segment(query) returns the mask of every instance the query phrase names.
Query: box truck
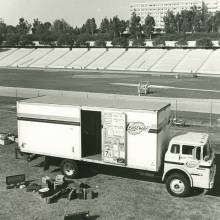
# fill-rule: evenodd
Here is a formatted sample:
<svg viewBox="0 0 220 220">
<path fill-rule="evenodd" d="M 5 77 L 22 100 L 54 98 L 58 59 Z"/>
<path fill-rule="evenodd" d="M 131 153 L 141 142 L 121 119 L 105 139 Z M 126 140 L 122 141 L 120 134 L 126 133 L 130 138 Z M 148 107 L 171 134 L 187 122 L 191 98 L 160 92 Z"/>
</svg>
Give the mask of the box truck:
<svg viewBox="0 0 220 220">
<path fill-rule="evenodd" d="M 78 165 L 79 161 L 131 168 L 162 174 L 161 177 L 166 184 L 167 189 L 170 194 L 181 197 L 189 194 L 191 188 L 196 187 L 206 189 L 212 189 L 216 170 L 214 154 L 211 148 L 208 134 L 191 132 L 176 136 L 170 139 L 170 122 L 171 112 L 169 103 L 155 102 L 147 101 L 144 97 L 128 96 L 117 96 L 104 94 L 98 95 L 92 93 L 84 95 L 76 93 L 76 95 L 64 97 L 46 96 L 23 100 L 17 102 L 18 140 L 18 147 L 21 152 L 59 158 L 62 160 L 61 165 L 61 170 L 66 177 L 74 177 L 79 173 Z"/>
</svg>

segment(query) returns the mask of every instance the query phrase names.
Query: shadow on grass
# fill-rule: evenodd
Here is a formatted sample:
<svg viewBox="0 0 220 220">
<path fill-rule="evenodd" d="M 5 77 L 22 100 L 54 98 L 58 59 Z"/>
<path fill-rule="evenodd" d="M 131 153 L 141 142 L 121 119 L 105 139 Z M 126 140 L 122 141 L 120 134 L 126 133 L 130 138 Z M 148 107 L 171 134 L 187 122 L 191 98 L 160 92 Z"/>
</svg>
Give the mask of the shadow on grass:
<svg viewBox="0 0 220 220">
<path fill-rule="evenodd" d="M 95 164 L 87 163 L 83 163 L 81 167 L 82 171 L 81 176 L 82 178 L 95 176 L 97 173 L 101 173 L 106 175 L 124 178 L 131 179 L 146 181 L 153 182 L 162 183 L 161 178 L 160 176 L 156 176 L 155 177 L 154 172 L 146 172 L 138 170 L 132 169 L 125 167 L 116 167 L 112 166 Z"/>
<path fill-rule="evenodd" d="M 157 175 L 156 176 L 154 172 L 146 172 L 125 167 L 116 167 L 112 166 L 104 165 L 89 163 L 80 163 L 80 176 L 76 179 L 84 178 L 88 178 L 96 176 L 98 172 L 99 173 L 106 175 L 117 177 L 125 178 L 151 182 L 159 183 L 164 185 L 161 179 L 161 176 Z M 220 154 L 216 154 L 216 168 L 217 166 L 216 172 L 215 183 L 213 189 L 209 190 L 207 194 L 213 196 L 220 197 Z M 191 197 L 203 194 L 204 190 L 202 189 L 193 189 L 191 195 Z M 51 165 L 57 165 L 59 166 L 60 160 L 51 160 Z M 40 163 L 33 166 L 45 168 L 43 167 L 45 166 L 44 161 Z M 59 167 L 57 167 L 50 172 L 52 173 L 61 171 Z"/>
</svg>

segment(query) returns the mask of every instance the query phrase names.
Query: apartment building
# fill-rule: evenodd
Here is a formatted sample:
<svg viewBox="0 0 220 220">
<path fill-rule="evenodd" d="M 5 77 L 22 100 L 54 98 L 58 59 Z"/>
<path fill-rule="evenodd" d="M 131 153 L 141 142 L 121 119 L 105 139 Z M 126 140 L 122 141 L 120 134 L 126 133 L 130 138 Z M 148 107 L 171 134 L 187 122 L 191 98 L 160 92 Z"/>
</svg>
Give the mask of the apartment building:
<svg viewBox="0 0 220 220">
<path fill-rule="evenodd" d="M 142 3 L 136 3 L 130 4 L 130 13 L 131 15 L 134 11 L 141 19 L 141 23 L 144 23 L 145 18 L 149 15 L 153 17 L 154 17 L 156 25 L 155 26 L 156 29 L 163 29 L 164 27 L 163 17 L 166 15 L 167 11 L 173 11 L 174 14 L 178 14 L 177 13 L 182 11 L 183 10 L 190 10 L 194 5 L 198 8 L 202 8 L 203 2 L 207 8 L 209 12 L 215 13 L 216 11 L 220 11 L 220 0 L 156 0 L 150 1 L 152 0 L 147 0 L 146 2 Z"/>
</svg>

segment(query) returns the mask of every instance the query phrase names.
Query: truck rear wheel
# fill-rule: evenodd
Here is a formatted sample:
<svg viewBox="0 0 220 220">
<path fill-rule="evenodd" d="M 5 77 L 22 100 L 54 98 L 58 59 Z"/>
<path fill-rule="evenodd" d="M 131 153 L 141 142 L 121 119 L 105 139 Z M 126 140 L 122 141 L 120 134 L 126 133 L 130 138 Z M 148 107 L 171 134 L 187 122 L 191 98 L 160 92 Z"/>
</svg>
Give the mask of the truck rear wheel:
<svg viewBox="0 0 220 220">
<path fill-rule="evenodd" d="M 188 178 L 184 175 L 180 173 L 175 173 L 168 176 L 168 178 L 166 180 L 166 187 L 169 193 L 173 196 L 180 197 L 184 197 L 188 195 L 189 195 L 190 190 L 190 186 Z"/>
<path fill-rule="evenodd" d="M 78 164 L 74 161 L 72 160 L 68 160 L 66 159 L 62 161 L 60 166 L 61 168 L 61 170 L 62 174 L 69 178 L 76 178 L 78 176 L 79 172 Z"/>
</svg>

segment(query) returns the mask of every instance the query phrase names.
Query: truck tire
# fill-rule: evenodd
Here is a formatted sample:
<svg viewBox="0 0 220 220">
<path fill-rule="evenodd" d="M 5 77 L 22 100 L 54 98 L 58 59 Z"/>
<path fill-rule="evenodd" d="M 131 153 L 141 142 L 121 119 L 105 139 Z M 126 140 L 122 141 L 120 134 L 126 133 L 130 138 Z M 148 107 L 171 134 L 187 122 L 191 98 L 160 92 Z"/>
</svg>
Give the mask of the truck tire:
<svg viewBox="0 0 220 220">
<path fill-rule="evenodd" d="M 190 184 L 188 179 L 184 174 L 178 173 L 174 173 L 167 177 L 166 182 L 166 186 L 167 190 L 172 196 L 179 197 L 185 197 L 189 195 L 190 189 Z"/>
<path fill-rule="evenodd" d="M 79 172 L 78 164 L 75 162 L 77 161 L 69 160 L 66 159 L 62 161 L 60 167 L 61 167 L 61 171 L 64 176 L 68 178 L 76 178 L 78 176 Z"/>
</svg>

